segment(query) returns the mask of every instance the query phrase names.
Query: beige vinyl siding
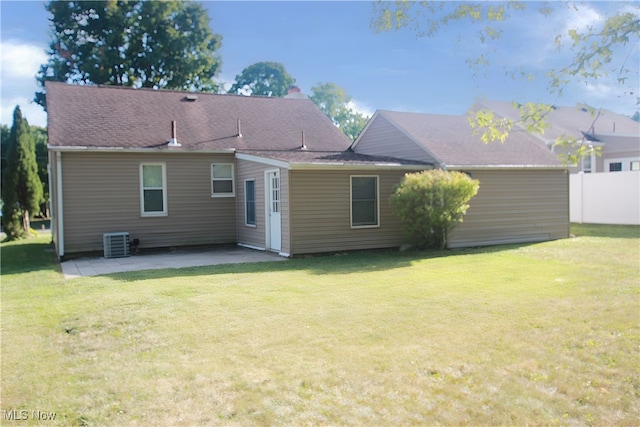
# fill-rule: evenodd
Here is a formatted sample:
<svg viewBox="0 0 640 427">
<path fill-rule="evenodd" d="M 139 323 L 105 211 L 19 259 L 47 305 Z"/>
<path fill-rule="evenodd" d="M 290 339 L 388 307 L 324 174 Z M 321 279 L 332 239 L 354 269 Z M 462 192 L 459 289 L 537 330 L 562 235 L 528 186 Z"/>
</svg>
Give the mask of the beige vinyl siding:
<svg viewBox="0 0 640 427">
<path fill-rule="evenodd" d="M 361 154 L 383 156 L 391 156 L 396 158 L 433 163 L 437 161 L 401 131 L 387 119 L 381 115 L 377 115 L 370 124 L 367 130 L 354 148 L 355 152 Z"/>
<path fill-rule="evenodd" d="M 265 226 L 266 222 L 265 177 L 265 172 L 278 169 L 280 173 L 281 211 L 281 252 L 288 254 L 290 249 L 289 230 L 289 217 L 290 207 L 288 194 L 289 190 L 289 174 L 287 170 L 264 164 L 245 160 L 237 160 L 237 188 L 238 236 L 238 243 L 247 245 L 262 249 L 266 248 L 266 233 Z M 246 226 L 245 209 L 245 193 L 244 182 L 251 179 L 255 181 L 256 223 L 256 227 Z"/>
<path fill-rule="evenodd" d="M 569 237 L 568 176 L 566 172 L 549 170 L 533 171 L 472 171 L 471 175 L 480 181 L 479 193 L 469 202 L 470 207 L 463 221 L 450 234 L 448 244 L 449 248 L 551 240 Z"/>
<path fill-rule="evenodd" d="M 140 239 L 140 249 L 162 247 L 231 243 L 236 242 L 236 201 L 235 197 L 211 198 L 211 163 L 234 163 L 233 155 L 218 155 L 198 153 L 152 153 L 146 154 L 126 153 L 66 152 L 62 156 L 64 227 L 65 254 L 103 250 L 103 233 L 116 232 L 129 232 L 131 239 Z M 140 203 L 140 163 L 159 163 L 166 164 L 167 190 L 167 216 L 157 217 L 142 217 Z"/>
<path fill-rule="evenodd" d="M 400 182 L 405 172 L 400 170 L 315 171 L 293 170 L 290 174 L 291 234 L 291 255 L 297 255 L 311 253 L 396 247 L 403 243 L 403 232 L 399 221 L 391 211 L 389 200 L 394 186 Z M 379 227 L 373 228 L 351 228 L 350 193 L 350 178 L 356 176 L 378 176 L 380 212 Z"/>
<path fill-rule="evenodd" d="M 290 235 L 291 225 L 291 220 L 290 185 L 290 171 L 285 169 L 280 169 L 280 180 L 281 204 L 280 203 L 281 210 L 281 253 L 286 254 L 291 254 L 291 239 Z"/>
<path fill-rule="evenodd" d="M 237 205 L 238 218 L 237 222 L 238 232 L 238 243 L 252 246 L 258 248 L 265 249 L 265 205 L 264 201 L 265 193 L 265 189 L 264 170 L 269 167 L 262 164 L 244 160 L 237 160 L 236 167 L 236 171 L 237 181 L 236 185 Z M 244 185 L 246 180 L 254 180 L 255 184 L 255 195 L 256 227 L 246 226 L 245 209 L 245 189 Z"/>
</svg>

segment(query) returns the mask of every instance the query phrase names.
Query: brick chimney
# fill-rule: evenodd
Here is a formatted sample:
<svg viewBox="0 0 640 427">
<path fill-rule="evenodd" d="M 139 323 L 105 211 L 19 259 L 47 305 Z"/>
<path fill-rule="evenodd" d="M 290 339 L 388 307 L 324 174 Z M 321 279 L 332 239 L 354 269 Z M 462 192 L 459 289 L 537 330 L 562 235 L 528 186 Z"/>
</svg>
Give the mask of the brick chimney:
<svg viewBox="0 0 640 427">
<path fill-rule="evenodd" d="M 300 88 L 297 86 L 291 86 L 288 90 L 288 94 L 283 98 L 292 99 L 305 99 L 308 97 L 302 93 Z"/>
</svg>

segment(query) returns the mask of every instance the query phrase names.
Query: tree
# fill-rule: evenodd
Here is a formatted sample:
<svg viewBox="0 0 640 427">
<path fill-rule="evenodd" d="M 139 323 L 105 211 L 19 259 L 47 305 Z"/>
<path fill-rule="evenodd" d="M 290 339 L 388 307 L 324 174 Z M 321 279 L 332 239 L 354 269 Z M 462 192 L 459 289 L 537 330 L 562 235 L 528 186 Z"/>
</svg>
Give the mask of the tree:
<svg viewBox="0 0 640 427">
<path fill-rule="evenodd" d="M 570 59 L 561 66 L 539 72 L 519 66 L 513 67 L 505 66 L 504 72 L 511 77 L 524 79 L 545 78 L 549 85 L 549 92 L 559 98 L 569 83 L 574 82 L 593 84 L 602 78 L 612 78 L 620 88 L 621 95 L 637 97 L 640 28 L 639 5 L 626 2 L 625 7 L 609 11 L 600 24 L 589 25 L 584 28 L 570 28 L 563 34 L 551 35 L 559 52 L 570 52 Z M 467 64 L 476 69 L 488 67 L 491 62 L 491 51 L 496 52 L 503 35 L 513 30 L 513 17 L 530 7 L 530 3 L 518 1 L 500 2 L 445 2 L 429 1 L 421 2 L 395 1 L 397 2 L 378 2 L 371 24 L 377 32 L 409 28 L 421 37 L 431 37 L 456 27 L 456 23 L 477 28 L 478 39 L 484 48 L 479 56 L 467 59 Z M 551 105 L 515 103 L 520 110 L 520 118 L 518 122 L 495 117 L 489 112 L 479 112 L 469 120 L 486 143 L 497 140 L 504 141 L 511 128 L 517 124 L 534 133 L 543 133 L 546 126 L 545 117 L 551 109 Z M 547 2 L 536 4 L 539 13 L 546 17 L 566 8 L 577 16 L 588 6 L 574 1 L 564 2 Z M 559 140 L 558 144 L 566 146 L 579 143 L 579 141 Z"/>
<path fill-rule="evenodd" d="M 283 64 L 274 62 L 258 62 L 247 67 L 239 74 L 235 78 L 235 82 L 227 93 L 236 94 L 241 94 L 253 96 L 258 95 L 270 97 L 284 97 L 288 92 L 289 88 L 295 84 L 295 79 L 288 74 Z"/>
<path fill-rule="evenodd" d="M 401 220 L 407 236 L 411 243 L 420 249 L 429 248 L 442 249 L 446 247 L 448 234 L 457 224 L 461 222 L 469 206 L 468 201 L 477 194 L 480 182 L 461 172 L 436 169 L 416 173 L 406 174 L 400 184 L 396 186 L 390 200 L 392 209 Z"/>
<path fill-rule="evenodd" d="M 2 197 L 4 203 L 3 218 L 4 229 L 8 240 L 13 240 L 23 237 L 28 236 L 30 228 L 29 213 L 38 212 L 43 193 L 42 184 L 38 175 L 38 169 L 36 160 L 34 139 L 27 121 L 22 116 L 20 108 L 16 106 L 13 116 L 13 123 L 10 134 L 7 152 L 7 166 L 3 176 Z"/>
<path fill-rule="evenodd" d="M 344 134 L 348 136 L 351 140 L 355 140 L 368 121 L 368 117 L 358 112 L 352 107 L 351 102 L 352 98 L 339 86 L 334 83 L 319 83 L 311 89 L 312 93 L 310 98 Z"/>
<path fill-rule="evenodd" d="M 220 68 L 220 59 L 216 52 L 221 46 L 221 37 L 210 30 L 208 13 L 200 4 L 187 1 L 108 1 L 50 1 L 45 8 L 53 15 L 50 19 L 53 34 L 50 46 L 48 63 L 41 66 L 36 80 L 43 89 L 45 80 L 64 81 L 76 84 L 107 84 L 137 87 L 208 91 L 217 91 L 218 87 L 213 80 Z M 36 92 L 35 101 L 45 107 L 45 92 Z"/>
<path fill-rule="evenodd" d="M 48 218 L 49 216 L 49 204 L 50 196 L 49 192 L 48 161 L 48 150 L 47 146 L 48 142 L 48 138 L 47 129 L 37 126 L 31 126 L 31 130 L 34 140 L 36 160 L 38 171 L 38 175 L 42 185 L 43 192 L 43 196 L 39 212 Z"/>
<path fill-rule="evenodd" d="M 636 111 L 632 117 L 631 115 L 631 119 L 637 122 L 640 122 L 640 111 Z"/>
</svg>

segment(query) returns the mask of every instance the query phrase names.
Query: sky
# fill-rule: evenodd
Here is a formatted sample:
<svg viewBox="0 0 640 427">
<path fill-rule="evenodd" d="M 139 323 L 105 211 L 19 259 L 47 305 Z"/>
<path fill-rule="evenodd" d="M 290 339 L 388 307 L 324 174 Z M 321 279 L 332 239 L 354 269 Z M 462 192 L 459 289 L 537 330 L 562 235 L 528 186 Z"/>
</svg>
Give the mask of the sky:
<svg viewBox="0 0 640 427">
<path fill-rule="evenodd" d="M 372 29 L 373 3 L 365 1 L 291 1 L 285 2 L 203 1 L 213 32 L 222 35 L 220 83 L 228 87 L 245 67 L 260 61 L 281 62 L 307 96 L 314 85 L 324 82 L 336 83 L 352 96 L 354 108 L 369 115 L 378 109 L 452 115 L 464 114 L 476 100 L 484 98 L 503 101 L 540 102 L 568 106 L 584 103 L 631 116 L 638 108 L 638 43 L 629 43 L 618 54 L 636 71 L 625 85 L 617 84 L 615 78 L 604 78 L 592 83 L 576 82 L 569 85 L 561 98 L 549 93 L 546 79 L 513 79 L 504 72 L 518 66 L 544 75 L 546 70 L 566 64 L 571 51 L 555 49 L 554 41 L 557 34 L 566 45 L 568 29 L 602 25 L 604 18 L 618 10 L 639 12 L 636 2 L 587 2 L 576 9 L 564 6 L 545 18 L 538 10 L 543 3 L 530 3 L 524 12 L 512 14 L 498 46 L 491 50 L 479 40 L 477 27 L 467 24 L 452 24 L 435 37 L 420 37 L 409 29 L 378 33 Z M 12 1 L 0 0 L 0 123 L 11 126 L 13 108 L 18 104 L 31 125 L 46 126 L 46 112 L 31 100 L 38 89 L 35 79 L 39 66 L 47 61 L 46 51 L 51 40 L 49 17 L 42 1 Z M 486 52 L 491 65 L 484 69 L 470 68 L 466 61 Z"/>
</svg>

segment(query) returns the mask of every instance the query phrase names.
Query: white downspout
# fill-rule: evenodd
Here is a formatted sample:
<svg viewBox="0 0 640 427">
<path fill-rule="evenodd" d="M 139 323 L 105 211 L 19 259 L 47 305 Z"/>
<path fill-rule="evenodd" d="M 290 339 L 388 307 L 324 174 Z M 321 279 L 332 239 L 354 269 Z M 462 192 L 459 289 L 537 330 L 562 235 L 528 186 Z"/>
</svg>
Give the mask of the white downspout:
<svg viewBox="0 0 640 427">
<path fill-rule="evenodd" d="M 62 165 L 61 152 L 57 151 L 56 154 L 56 183 L 57 215 L 58 247 L 58 254 L 59 258 L 63 257 L 65 252 L 64 249 L 64 242 L 63 209 L 63 197 L 62 174 Z"/>
</svg>

